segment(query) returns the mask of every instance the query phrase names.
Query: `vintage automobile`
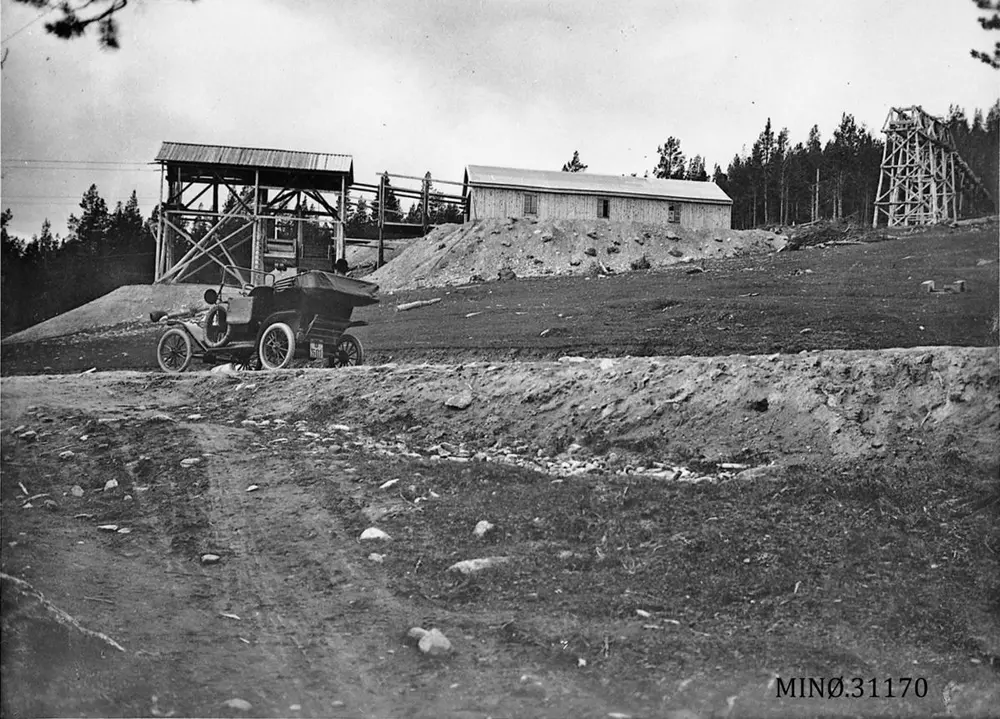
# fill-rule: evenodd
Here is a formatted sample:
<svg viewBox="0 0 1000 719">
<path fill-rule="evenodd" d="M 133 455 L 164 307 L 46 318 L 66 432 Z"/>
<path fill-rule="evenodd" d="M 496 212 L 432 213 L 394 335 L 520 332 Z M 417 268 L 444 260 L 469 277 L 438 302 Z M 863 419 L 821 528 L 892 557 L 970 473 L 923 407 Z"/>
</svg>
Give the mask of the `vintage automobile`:
<svg viewBox="0 0 1000 719">
<path fill-rule="evenodd" d="M 280 369 L 288 367 L 297 358 L 320 360 L 328 367 L 359 365 L 364 362 L 364 350 L 359 340 L 344 330 L 368 324 L 363 321 L 351 321 L 353 308 L 378 303 L 378 286 L 372 283 L 314 269 L 276 280 L 274 273 L 265 274 L 263 285 L 248 284 L 225 299 L 227 273 L 224 269 L 219 290 L 207 289 L 204 298 L 210 307 L 202 324 L 166 317 L 169 327 L 160 337 L 157 347 L 158 364 L 166 372 L 174 373 L 186 370 L 195 358 L 209 364 L 228 362 L 247 369 Z M 164 313 L 152 313 L 152 321 L 164 321 Z"/>
</svg>

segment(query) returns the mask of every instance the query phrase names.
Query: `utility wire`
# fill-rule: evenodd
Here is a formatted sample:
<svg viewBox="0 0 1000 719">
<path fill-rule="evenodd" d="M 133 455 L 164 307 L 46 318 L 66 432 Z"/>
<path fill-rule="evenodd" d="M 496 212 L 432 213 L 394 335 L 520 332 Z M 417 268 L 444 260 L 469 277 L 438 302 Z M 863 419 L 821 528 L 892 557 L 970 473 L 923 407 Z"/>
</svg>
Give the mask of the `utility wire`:
<svg viewBox="0 0 1000 719">
<path fill-rule="evenodd" d="M 7 157 L 0 161 L 4 164 L 19 163 L 35 163 L 58 164 L 80 164 L 113 165 L 118 166 L 125 165 L 149 165 L 154 163 L 147 161 L 99 161 L 80 159 L 49 159 L 27 158 L 11 158 Z"/>
</svg>

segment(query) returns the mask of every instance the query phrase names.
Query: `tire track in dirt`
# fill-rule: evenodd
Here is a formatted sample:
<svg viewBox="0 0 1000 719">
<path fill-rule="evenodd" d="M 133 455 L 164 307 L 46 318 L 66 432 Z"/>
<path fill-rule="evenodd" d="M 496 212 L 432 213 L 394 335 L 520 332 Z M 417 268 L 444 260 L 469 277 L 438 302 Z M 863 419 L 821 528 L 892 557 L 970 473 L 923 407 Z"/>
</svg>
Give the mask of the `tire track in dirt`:
<svg viewBox="0 0 1000 719">
<path fill-rule="evenodd" d="M 317 596 L 299 581 L 290 582 L 289 567 L 279 563 L 281 557 L 294 566 L 303 561 L 296 536 L 324 543 L 327 565 L 322 571 L 330 578 L 330 585 L 343 584 L 340 576 L 357 577 L 359 572 L 347 562 L 344 552 L 322 535 L 344 536 L 337 518 L 316 506 L 316 499 L 289 482 L 291 467 L 244 453 L 243 431 L 216 425 L 201 424 L 189 427 L 207 456 L 209 521 L 213 544 L 222 552 L 227 585 L 217 593 L 218 611 L 241 615 L 243 622 L 251 622 L 257 636 L 252 647 L 262 653 L 266 671 L 282 681 L 282 697 L 264 696 L 262 688 L 260 699 L 275 706 L 273 710 L 283 714 L 292 703 L 302 705 L 301 716 L 386 716 L 391 709 L 377 691 L 377 681 L 370 676 L 358 649 L 340 635 L 328 619 L 336 619 L 346 596 L 336 591 Z M 261 485 L 260 493 L 246 493 L 251 484 Z M 297 518 L 298 526 L 289 523 L 290 516 Z"/>
</svg>

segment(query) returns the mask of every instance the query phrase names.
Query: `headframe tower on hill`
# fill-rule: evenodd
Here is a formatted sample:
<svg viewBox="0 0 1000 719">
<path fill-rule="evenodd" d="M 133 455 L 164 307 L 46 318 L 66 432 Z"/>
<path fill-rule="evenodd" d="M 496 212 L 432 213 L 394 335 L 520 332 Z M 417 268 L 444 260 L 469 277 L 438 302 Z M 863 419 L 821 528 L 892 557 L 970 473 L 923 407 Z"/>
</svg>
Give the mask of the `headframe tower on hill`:
<svg viewBox="0 0 1000 719">
<path fill-rule="evenodd" d="M 927 113 L 919 105 L 906 108 L 891 108 L 883 128 L 886 138 L 872 225 L 877 228 L 883 215 L 889 227 L 934 224 L 959 220 L 963 193 L 980 191 L 990 196 L 983 184 L 956 150 L 952 134 L 944 121 Z"/>
</svg>

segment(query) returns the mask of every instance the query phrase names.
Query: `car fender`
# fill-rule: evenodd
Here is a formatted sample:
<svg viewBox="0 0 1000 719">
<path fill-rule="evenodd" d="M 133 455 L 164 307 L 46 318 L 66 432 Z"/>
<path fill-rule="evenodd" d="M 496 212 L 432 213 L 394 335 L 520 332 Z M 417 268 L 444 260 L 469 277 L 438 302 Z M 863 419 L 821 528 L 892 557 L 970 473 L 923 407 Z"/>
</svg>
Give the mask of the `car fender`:
<svg viewBox="0 0 1000 719">
<path fill-rule="evenodd" d="M 195 351 L 206 352 L 206 346 L 204 343 L 204 330 L 199 323 L 190 321 L 170 320 L 166 323 L 169 326 L 182 328 L 190 337 L 194 345 Z"/>
<path fill-rule="evenodd" d="M 292 310 L 290 311 L 282 311 L 273 313 L 262 320 L 257 330 L 256 345 L 259 346 L 261 337 L 266 329 L 274 322 L 283 322 L 289 325 L 296 337 L 296 341 L 301 341 L 298 336 L 301 317 L 297 311 Z"/>
</svg>

